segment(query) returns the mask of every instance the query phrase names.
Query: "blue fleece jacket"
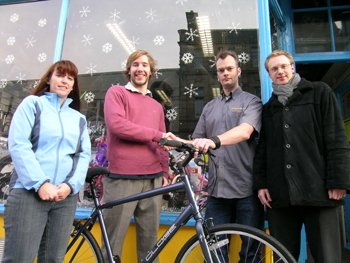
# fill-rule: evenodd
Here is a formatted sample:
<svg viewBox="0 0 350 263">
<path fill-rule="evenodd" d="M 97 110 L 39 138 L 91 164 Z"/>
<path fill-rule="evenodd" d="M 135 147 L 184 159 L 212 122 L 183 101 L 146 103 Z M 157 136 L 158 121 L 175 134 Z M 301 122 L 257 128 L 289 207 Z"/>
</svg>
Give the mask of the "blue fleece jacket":
<svg viewBox="0 0 350 263">
<path fill-rule="evenodd" d="M 67 183 L 71 189 L 73 194 L 77 194 L 84 183 L 84 181 L 90 160 L 91 150 L 91 145 L 88 133 L 86 120 L 84 115 L 69 107 L 72 100 L 68 97 L 60 108 L 60 102 L 61 98 L 55 93 L 46 93 L 41 96 L 28 96 L 21 102 L 16 111 L 11 122 L 8 139 L 9 151 L 11 155 L 15 169 L 10 181 L 10 189 L 15 188 L 24 188 L 28 190 L 33 189 L 37 191 L 43 183 L 49 182 L 57 186 L 62 183 Z"/>
</svg>

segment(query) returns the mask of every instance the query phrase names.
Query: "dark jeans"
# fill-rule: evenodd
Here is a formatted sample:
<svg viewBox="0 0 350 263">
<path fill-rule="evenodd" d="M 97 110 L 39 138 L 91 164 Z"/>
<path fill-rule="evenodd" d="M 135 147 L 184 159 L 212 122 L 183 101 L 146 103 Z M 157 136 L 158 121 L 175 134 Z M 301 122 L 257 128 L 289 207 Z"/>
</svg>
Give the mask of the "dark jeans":
<svg viewBox="0 0 350 263">
<path fill-rule="evenodd" d="M 340 228 L 338 212 L 338 207 L 327 208 L 323 207 L 316 207 L 290 206 L 289 207 L 280 209 L 267 209 L 267 215 L 269 224 L 269 228 L 271 235 L 281 242 L 292 254 L 297 261 L 300 253 L 300 242 L 302 225 L 305 225 L 306 236 L 314 261 L 318 263 L 327 263 L 331 262 L 337 263 L 341 263 L 341 247 Z"/>
<path fill-rule="evenodd" d="M 264 228 L 264 208 L 256 195 L 252 195 L 245 198 L 229 199 L 209 197 L 207 207 L 206 206 L 205 218 L 213 218 L 214 225 L 229 223 L 236 223 L 251 226 L 263 230 Z M 247 238 L 242 238 L 242 245 L 240 253 L 240 262 L 252 262 L 258 248 L 260 242 L 248 242 Z M 226 246 L 221 248 L 223 256 L 222 258 L 219 254 L 221 262 L 228 262 L 228 250 Z M 254 262 L 259 262 L 261 257 L 261 253 L 259 257 L 254 259 Z"/>
<path fill-rule="evenodd" d="M 37 263 L 62 263 L 64 258 L 75 213 L 77 202 L 77 195 L 69 196 L 64 200 L 58 202 L 41 200 L 39 196 L 34 190 L 18 189 L 12 189 L 5 205 L 4 219 L 5 237 L 5 245 L 3 262 L 26 263 L 33 263 L 38 253 Z"/>
</svg>

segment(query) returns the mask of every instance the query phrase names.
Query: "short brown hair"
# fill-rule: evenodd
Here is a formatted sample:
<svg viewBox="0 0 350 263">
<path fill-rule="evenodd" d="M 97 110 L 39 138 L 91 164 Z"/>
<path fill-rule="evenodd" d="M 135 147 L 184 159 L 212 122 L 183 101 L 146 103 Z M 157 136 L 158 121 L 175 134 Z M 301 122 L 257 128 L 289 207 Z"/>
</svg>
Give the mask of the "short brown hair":
<svg viewBox="0 0 350 263">
<path fill-rule="evenodd" d="M 269 60 L 273 57 L 282 56 L 282 55 L 287 57 L 292 65 L 293 63 L 294 65 L 294 60 L 292 55 L 289 52 L 281 50 L 275 50 L 270 54 L 269 54 L 265 61 L 265 70 L 266 68 L 267 72 L 269 72 L 268 65 Z"/>
<path fill-rule="evenodd" d="M 67 97 L 73 99 L 69 106 L 75 110 L 80 111 L 81 102 L 80 101 L 80 91 L 78 81 L 78 70 L 75 64 L 68 60 L 61 60 L 51 65 L 47 71 L 42 77 L 38 85 L 34 88 L 30 94 L 31 95 L 41 96 L 46 92 L 50 92 L 50 86 L 48 83 L 51 78 L 53 73 L 55 70 L 59 73 L 63 75 L 69 74 L 68 75 L 74 78 L 74 82 L 73 89 Z"/>
<path fill-rule="evenodd" d="M 145 55 L 147 56 L 150 67 L 151 74 L 150 75 L 149 80 L 152 80 L 153 76 L 153 75 L 156 71 L 156 62 L 153 58 L 147 51 L 141 50 L 137 50 L 132 53 L 127 60 L 126 66 L 126 70 L 125 70 L 122 72 L 125 77 L 127 81 L 130 81 L 130 77 L 129 73 L 131 66 L 133 62 L 134 61 L 141 56 Z"/>
<path fill-rule="evenodd" d="M 236 52 L 227 50 L 220 50 L 216 57 L 216 61 L 215 62 L 216 64 L 219 59 L 224 59 L 229 56 L 231 56 L 235 59 L 237 68 L 238 68 L 238 54 L 237 56 Z"/>
</svg>

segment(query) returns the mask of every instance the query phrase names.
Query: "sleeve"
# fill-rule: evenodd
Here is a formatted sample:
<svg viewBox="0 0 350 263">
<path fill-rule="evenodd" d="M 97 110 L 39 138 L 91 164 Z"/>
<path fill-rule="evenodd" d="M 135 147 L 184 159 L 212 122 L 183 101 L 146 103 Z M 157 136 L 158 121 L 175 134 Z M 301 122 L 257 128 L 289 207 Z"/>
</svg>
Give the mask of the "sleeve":
<svg viewBox="0 0 350 263">
<path fill-rule="evenodd" d="M 322 114 L 323 135 L 325 148 L 325 156 L 327 173 L 326 182 L 326 189 L 343 189 L 350 190 L 350 153 L 349 144 L 345 130 L 343 119 L 334 93 L 326 84 L 322 83 L 325 86 L 320 105 Z"/>
<path fill-rule="evenodd" d="M 11 156 L 19 180 L 26 190 L 35 189 L 36 192 L 43 183 L 51 181 L 49 177 L 45 175 L 41 168 L 39 163 L 36 158 L 33 150 L 33 146 L 30 140 L 35 121 L 40 113 L 38 104 L 33 96 L 29 96 L 23 100 L 17 108 L 12 119 L 9 131 L 8 143 Z"/>
<path fill-rule="evenodd" d="M 158 142 L 160 138 L 163 138 L 163 133 L 157 130 L 147 127 L 138 125 L 129 121 L 126 117 L 125 106 L 126 108 L 126 96 L 120 90 L 124 87 L 117 86 L 113 86 L 106 92 L 104 109 L 105 121 L 109 132 L 115 135 L 119 138 L 131 141 L 144 142 L 154 141 Z"/>
<path fill-rule="evenodd" d="M 264 127 L 262 127 L 260 135 L 259 142 L 254 159 L 253 166 L 253 191 L 258 191 L 258 190 L 267 188 L 267 147 L 265 138 Z"/>
<path fill-rule="evenodd" d="M 249 124 L 254 128 L 256 132 L 260 133 L 261 125 L 262 101 L 257 97 L 255 96 L 251 99 L 243 113 L 242 117 L 240 119 L 239 124 L 245 123 Z"/>
<path fill-rule="evenodd" d="M 87 128 L 87 123 L 83 116 L 80 120 L 82 130 L 76 153 L 73 157 L 73 168 L 71 173 L 67 176 L 67 180 L 65 181 L 70 187 L 72 191 L 71 195 L 78 193 L 80 189 L 83 185 L 85 181 L 86 175 L 89 165 L 91 158 L 91 144 L 90 139 Z"/>
</svg>

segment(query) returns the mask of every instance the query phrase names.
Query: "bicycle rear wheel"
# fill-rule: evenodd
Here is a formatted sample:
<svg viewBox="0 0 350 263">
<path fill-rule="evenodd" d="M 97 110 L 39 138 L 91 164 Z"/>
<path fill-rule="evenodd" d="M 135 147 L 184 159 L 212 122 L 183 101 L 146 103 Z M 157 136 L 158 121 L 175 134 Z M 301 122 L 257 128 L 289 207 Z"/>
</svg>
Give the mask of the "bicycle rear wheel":
<svg viewBox="0 0 350 263">
<path fill-rule="evenodd" d="M 84 230 L 79 238 L 75 243 L 73 247 L 68 251 L 66 253 L 63 263 L 86 263 L 93 262 L 102 263 L 104 262 L 100 248 L 97 242 L 89 230 L 85 229 Z M 77 234 L 77 230 L 83 226 L 79 222 L 74 220 L 73 225 L 71 236 L 72 238 Z M 71 237 L 70 241 L 70 243 L 72 239 Z"/>
<path fill-rule="evenodd" d="M 274 238 L 262 231 L 248 226 L 236 224 L 223 224 L 210 228 L 206 238 L 214 263 L 225 262 L 238 262 L 241 257 L 246 257 L 247 262 L 277 262 L 296 263 L 296 261 L 286 248 Z M 177 263 L 207 262 L 205 259 L 201 249 L 197 235 L 195 235 L 186 243 L 180 251 L 175 261 Z M 250 243 L 256 240 L 256 251 L 243 255 L 241 253 L 241 238 L 245 238 Z M 222 255 L 227 254 L 227 257 Z"/>
</svg>

